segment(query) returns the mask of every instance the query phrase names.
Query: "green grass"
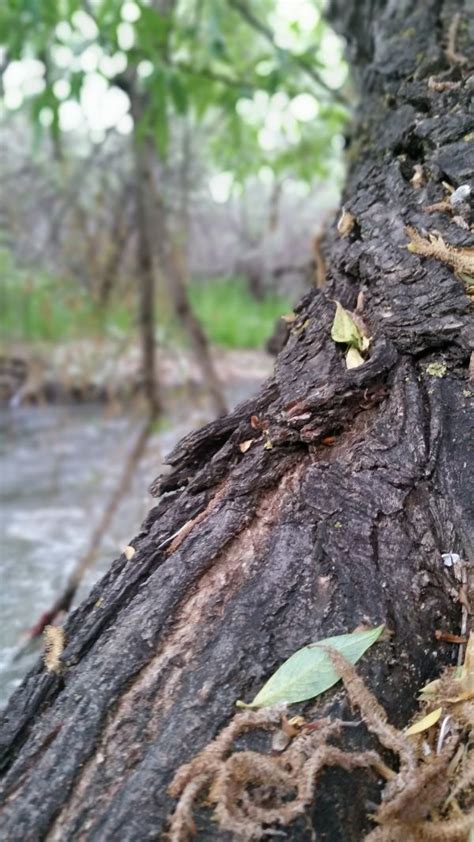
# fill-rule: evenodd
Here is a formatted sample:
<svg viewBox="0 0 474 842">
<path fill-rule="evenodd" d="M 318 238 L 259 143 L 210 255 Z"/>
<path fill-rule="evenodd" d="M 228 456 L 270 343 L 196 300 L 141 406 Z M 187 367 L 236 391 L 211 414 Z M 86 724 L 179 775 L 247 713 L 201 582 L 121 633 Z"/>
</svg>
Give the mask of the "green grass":
<svg viewBox="0 0 474 842">
<path fill-rule="evenodd" d="M 21 270 L 14 266 L 8 251 L 0 249 L 0 314 L 2 339 L 12 341 L 57 343 L 68 340 L 106 336 L 130 336 L 136 331 L 136 304 L 133 293 L 112 301 L 105 314 L 101 313 L 89 294 L 72 281 L 66 281 L 42 272 Z M 191 303 L 211 342 L 229 348 L 260 348 L 273 330 L 276 319 L 290 308 L 284 299 L 273 296 L 257 302 L 249 294 L 245 281 L 241 279 L 220 279 L 204 283 L 193 282 L 189 289 Z M 157 323 L 157 338 L 164 344 L 187 342 L 178 325 Z"/>
<path fill-rule="evenodd" d="M 133 330 L 133 315 L 126 301 L 117 302 L 106 314 L 102 314 L 86 291 L 81 289 L 71 281 L 67 282 L 41 272 L 21 270 L 13 266 L 8 252 L 0 249 L 0 319 L 2 339 L 30 342 L 56 342 L 104 335 L 112 332 L 124 334 Z"/>
<path fill-rule="evenodd" d="M 190 297 L 193 308 L 201 322 L 211 342 L 229 348 L 252 348 L 261 347 L 273 331 L 276 319 L 292 308 L 286 299 L 275 296 L 270 296 L 261 301 L 256 301 L 250 294 L 244 279 L 236 279 L 221 279 L 205 283 L 195 283 L 190 286 Z"/>
</svg>

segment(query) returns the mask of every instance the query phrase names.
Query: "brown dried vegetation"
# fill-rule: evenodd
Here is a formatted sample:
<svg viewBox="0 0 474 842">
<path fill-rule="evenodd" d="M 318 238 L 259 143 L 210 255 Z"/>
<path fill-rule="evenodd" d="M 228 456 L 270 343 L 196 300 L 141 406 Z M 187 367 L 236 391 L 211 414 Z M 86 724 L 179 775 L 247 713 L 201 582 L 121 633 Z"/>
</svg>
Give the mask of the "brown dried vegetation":
<svg viewBox="0 0 474 842">
<path fill-rule="evenodd" d="M 233 751 L 235 740 L 248 731 L 264 730 L 289 732 L 284 706 L 240 713 L 190 762 L 177 771 L 168 791 L 179 800 L 170 823 L 169 842 L 186 842 L 194 832 L 193 810 L 196 801 L 206 793 L 206 804 L 211 805 L 220 828 L 241 840 L 256 840 L 264 838 L 278 826 L 287 826 L 304 814 L 317 798 L 317 779 L 325 766 L 337 766 L 348 771 L 363 767 L 385 781 L 381 802 L 372 818 L 377 825 L 365 838 L 366 842 L 416 842 L 426 840 L 465 842 L 474 822 L 474 703 L 470 692 L 463 691 L 468 674 L 457 678 L 451 669 L 443 674 L 436 689 L 436 698 L 428 703 L 428 709 L 442 702 L 449 706 L 449 715 L 443 717 L 437 738 L 435 729 L 411 737 L 389 724 L 385 711 L 349 662 L 336 650 L 328 650 L 334 664 L 342 678 L 351 706 L 359 711 L 366 728 L 375 735 L 381 747 L 397 758 L 396 768 L 389 767 L 377 751 L 352 752 L 340 750 L 334 742 L 345 724 L 339 720 L 321 720 L 318 728 L 299 718 L 295 736 L 281 752 L 268 754 L 247 750 Z"/>
</svg>

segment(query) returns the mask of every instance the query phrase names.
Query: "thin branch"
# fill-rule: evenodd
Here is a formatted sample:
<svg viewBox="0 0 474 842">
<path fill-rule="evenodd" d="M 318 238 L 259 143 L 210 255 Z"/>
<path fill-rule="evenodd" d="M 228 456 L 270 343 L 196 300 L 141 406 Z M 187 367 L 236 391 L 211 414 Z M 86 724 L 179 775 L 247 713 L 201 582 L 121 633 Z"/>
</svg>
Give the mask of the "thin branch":
<svg viewBox="0 0 474 842">
<path fill-rule="evenodd" d="M 170 65 L 180 71 L 191 75 L 198 76 L 227 85 L 227 86 L 241 89 L 246 88 L 253 90 L 259 89 L 259 86 L 249 80 L 229 76 L 225 74 L 214 71 L 206 67 L 197 67 L 192 64 L 188 64 L 181 61 L 169 61 Z"/>
</svg>

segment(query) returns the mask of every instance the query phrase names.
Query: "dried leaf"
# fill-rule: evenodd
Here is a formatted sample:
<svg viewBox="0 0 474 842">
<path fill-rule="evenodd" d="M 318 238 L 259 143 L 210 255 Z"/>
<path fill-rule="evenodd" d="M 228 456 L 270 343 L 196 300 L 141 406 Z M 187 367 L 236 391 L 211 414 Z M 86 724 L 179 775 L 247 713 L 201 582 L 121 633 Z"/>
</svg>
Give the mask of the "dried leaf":
<svg viewBox="0 0 474 842">
<path fill-rule="evenodd" d="M 465 656 L 460 678 L 460 683 L 462 691 L 470 694 L 474 692 L 474 632 L 471 631 L 470 633 L 468 642 L 466 648 Z"/>
<path fill-rule="evenodd" d="M 65 637 L 63 628 L 52 625 L 47 625 L 44 630 L 44 654 L 43 658 L 45 666 L 48 672 L 60 672 L 61 668 L 60 657 L 63 651 L 65 644 Z"/>
<path fill-rule="evenodd" d="M 346 368 L 351 369 L 356 368 L 364 364 L 365 361 L 357 349 L 357 348 L 351 346 L 348 350 L 345 357 L 346 363 Z"/>
<path fill-rule="evenodd" d="M 419 692 L 419 699 L 425 699 L 434 697 L 439 693 L 441 683 L 439 679 L 435 679 L 426 684 Z"/>
<path fill-rule="evenodd" d="M 242 453 L 246 453 L 250 448 L 252 445 L 254 441 L 254 439 L 250 439 L 240 443 L 239 445 L 239 449 Z"/>
<path fill-rule="evenodd" d="M 443 709 L 439 707 L 416 722 L 405 731 L 406 736 L 416 735 L 428 729 L 437 723 L 440 718 Z"/>
<path fill-rule="evenodd" d="M 436 629 L 434 635 L 437 640 L 460 645 L 464 645 L 467 643 L 467 639 L 465 637 L 455 634 L 441 630 Z"/>
<path fill-rule="evenodd" d="M 343 208 L 342 212 L 337 224 L 337 230 L 339 234 L 342 238 L 346 237 L 350 234 L 354 227 L 355 223 L 355 219 L 354 215 L 347 211 Z"/>
<path fill-rule="evenodd" d="M 135 554 L 136 552 L 135 548 L 130 545 L 124 546 L 123 553 L 127 559 L 127 560 L 131 560 Z"/>
<path fill-rule="evenodd" d="M 249 705 L 237 701 L 238 707 L 264 707 L 282 703 L 292 703 L 309 700 L 319 695 L 339 681 L 340 677 L 334 667 L 327 649 L 332 648 L 341 653 L 351 664 L 355 664 L 369 647 L 378 639 L 384 629 L 383 625 L 369 630 L 335 636 L 311 644 L 300 649 L 279 667 Z"/>
<path fill-rule="evenodd" d="M 441 236 L 429 234 L 429 239 L 425 239 L 417 230 L 408 225 L 405 229 L 410 239 L 410 243 L 406 246 L 410 252 L 420 255 L 434 258 L 452 266 L 456 274 L 466 276 L 466 283 L 474 276 L 474 248 L 470 247 L 466 247 L 458 248 L 444 242 Z"/>
<path fill-rule="evenodd" d="M 348 344 L 360 350 L 362 346 L 363 337 L 357 325 L 348 311 L 344 309 L 340 303 L 336 300 L 336 310 L 331 330 L 331 337 L 335 342 Z"/>
<path fill-rule="evenodd" d="M 422 164 L 416 164 L 413 168 L 413 175 L 410 181 L 411 185 L 416 189 L 418 189 L 426 184 L 426 179 Z"/>
</svg>

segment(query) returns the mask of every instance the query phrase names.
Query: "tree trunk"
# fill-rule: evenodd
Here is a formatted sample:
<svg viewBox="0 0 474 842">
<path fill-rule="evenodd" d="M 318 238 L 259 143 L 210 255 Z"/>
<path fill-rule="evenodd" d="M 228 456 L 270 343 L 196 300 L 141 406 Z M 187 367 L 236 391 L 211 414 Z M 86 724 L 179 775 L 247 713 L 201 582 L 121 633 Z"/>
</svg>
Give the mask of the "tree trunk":
<svg viewBox="0 0 474 842">
<path fill-rule="evenodd" d="M 142 351 L 142 365 L 143 391 L 146 398 L 150 414 L 153 419 L 162 409 L 162 399 L 158 389 L 156 354 L 155 323 L 155 298 L 156 294 L 154 261 L 153 256 L 153 239 L 154 233 L 149 223 L 148 196 L 148 179 L 149 175 L 145 155 L 144 147 L 137 141 L 135 145 L 136 177 L 136 198 L 138 238 L 137 245 L 137 260 L 139 268 L 139 328 Z"/>
<path fill-rule="evenodd" d="M 472 178 L 469 144 L 462 139 L 471 132 L 465 66 L 453 67 L 444 80 L 461 83 L 438 91 L 427 79 L 449 70 L 442 39 L 462 3 L 427 0 L 423 3 L 332 0 L 331 14 L 347 37 L 362 97 L 351 145 L 352 164 L 343 201 L 358 222 L 346 237 L 329 232 L 326 288 L 309 292 L 296 308 L 297 320 L 272 376 L 255 398 L 181 442 L 170 457 L 171 472 L 153 487 L 161 496 L 134 542 L 137 554 L 129 561 L 122 555 L 67 622 L 62 674 L 49 672 L 39 663 L 10 700 L 1 736 L 4 774 L 0 823 L 4 840 L 138 840 L 163 838 L 174 802 L 166 790 L 176 769 L 209 742 L 234 714 L 236 698 L 249 701 L 279 664 L 303 644 L 365 624 L 385 623 L 393 634 L 362 661 L 361 672 L 397 727 L 406 723 L 415 708 L 417 689 L 453 660 L 453 646 L 434 639 L 436 629 L 459 632 L 460 606 L 452 597 L 454 580 L 440 557 L 446 552 L 473 555 L 474 522 L 467 467 L 470 430 L 468 370 L 472 333 L 471 307 L 462 282 L 445 263 L 408 252 L 404 225 L 440 231 L 446 243 L 465 246 L 471 234 L 444 214 L 431 215 L 422 208 L 444 196 L 443 180 L 456 187 Z M 367 815 L 380 792 L 369 775 L 335 769 L 321 775 L 314 812 L 285 829 L 289 840 L 311 840 L 311 824 L 321 840 L 360 841 L 370 824 Z M 342 347 L 330 338 L 336 299 L 352 311 L 363 301 L 363 317 L 373 337 L 367 362 L 347 371 Z M 197 812 L 197 840 L 228 840 L 204 805 Z M 327 709 L 347 715 L 342 691 L 322 697 Z M 372 745 L 366 730 L 351 730 L 351 742 L 361 748 Z M 424 187 L 411 182 L 415 164 L 423 168 Z M 254 444 L 243 454 L 238 444 L 252 439 Z"/>
<path fill-rule="evenodd" d="M 154 169 L 150 160 L 148 184 L 150 219 L 156 234 L 155 249 L 174 312 L 190 342 L 197 364 L 201 371 L 204 385 L 209 395 L 213 410 L 218 417 L 228 411 L 223 390 L 215 369 L 206 335 L 190 304 L 186 281 L 186 267 L 183 248 L 174 242 L 167 211 L 154 183 Z"/>
</svg>

